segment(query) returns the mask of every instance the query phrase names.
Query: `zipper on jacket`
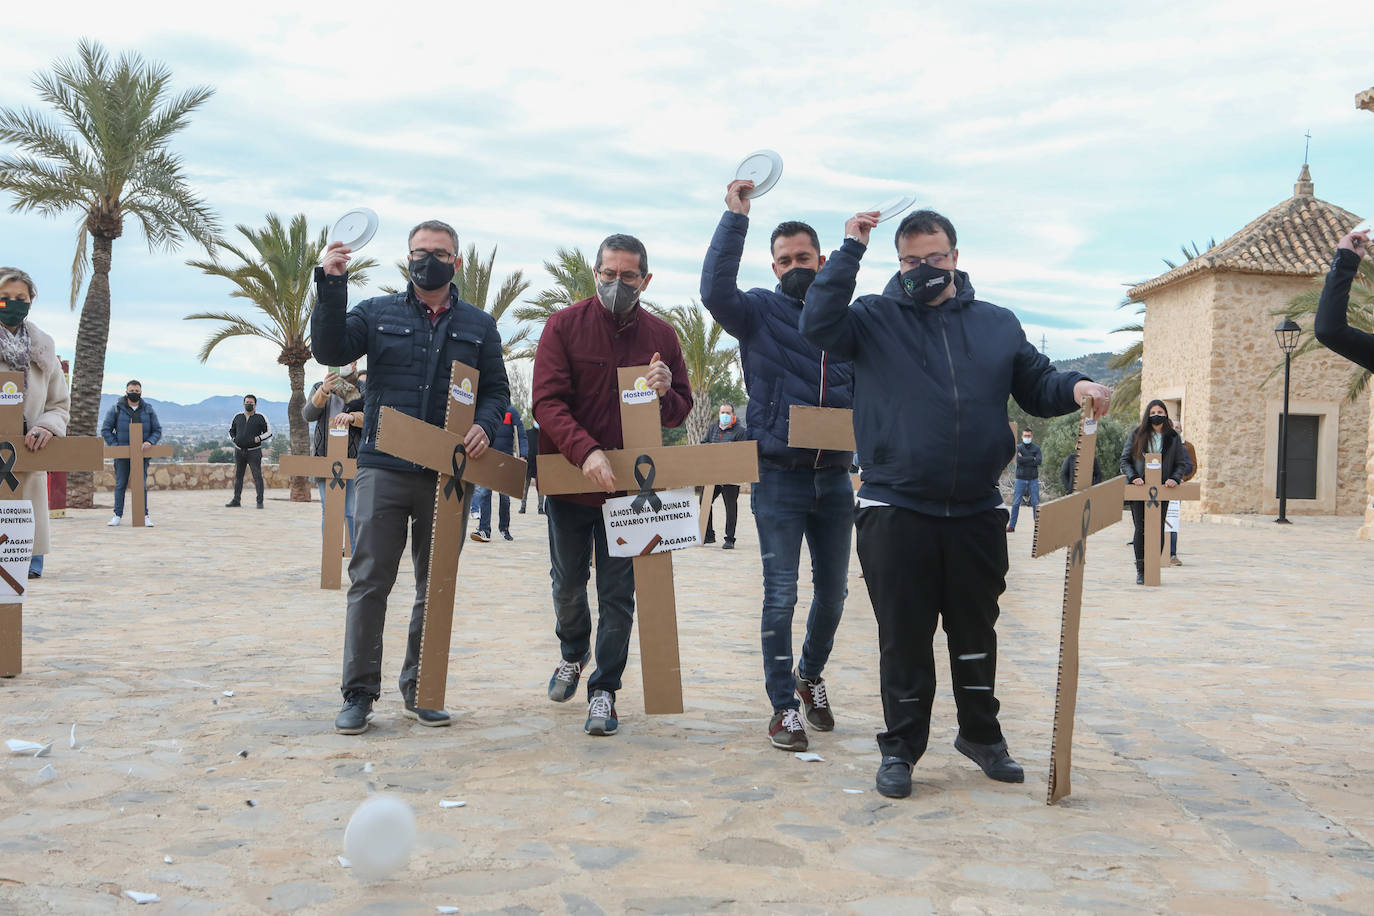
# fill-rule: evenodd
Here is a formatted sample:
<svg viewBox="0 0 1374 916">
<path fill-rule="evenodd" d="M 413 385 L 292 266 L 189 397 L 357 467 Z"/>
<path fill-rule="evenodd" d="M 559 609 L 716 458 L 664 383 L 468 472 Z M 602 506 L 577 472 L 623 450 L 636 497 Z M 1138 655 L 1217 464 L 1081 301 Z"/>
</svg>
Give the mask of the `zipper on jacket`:
<svg viewBox="0 0 1374 916">
<path fill-rule="evenodd" d="M 943 342 L 951 374 L 951 388 L 954 398 L 955 420 L 955 433 L 952 463 L 953 471 L 949 496 L 946 503 L 946 518 L 951 516 L 951 505 L 956 488 L 959 453 L 960 423 L 960 408 L 955 369 L 948 339 L 948 330 L 945 316 L 941 312 L 940 319 Z"/>
<path fill-rule="evenodd" d="M 820 393 L 818 406 L 824 407 L 825 403 L 827 351 L 822 351 L 820 363 Z M 813 466 L 813 469 L 820 469 L 822 458 L 824 451 L 818 448 Z"/>
</svg>

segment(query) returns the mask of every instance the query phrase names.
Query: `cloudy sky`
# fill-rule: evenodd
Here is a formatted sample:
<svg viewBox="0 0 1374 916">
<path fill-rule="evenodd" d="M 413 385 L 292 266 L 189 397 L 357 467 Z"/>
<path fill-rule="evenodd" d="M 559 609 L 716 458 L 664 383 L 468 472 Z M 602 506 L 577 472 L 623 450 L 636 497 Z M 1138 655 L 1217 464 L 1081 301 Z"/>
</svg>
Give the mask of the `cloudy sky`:
<svg viewBox="0 0 1374 916">
<path fill-rule="evenodd" d="M 815 226 L 827 251 L 840 240 L 845 217 L 904 191 L 951 217 L 959 231 L 961 259 L 981 297 L 1016 310 L 1030 338 L 1056 359 L 1121 346 L 1123 284 L 1156 276 L 1184 242 L 1223 238 L 1291 194 L 1309 128 L 1316 195 L 1362 215 L 1374 214 L 1368 167 L 1374 148 L 1374 114 L 1354 110 L 1354 93 L 1374 85 L 1367 20 L 1355 7 L 1246 1 L 1107 5 L 1096 3 L 789 3 L 561 4 L 316 4 L 307 12 L 283 12 L 284 4 L 247 2 L 208 6 L 109 3 L 9 4 L 0 106 L 35 105 L 29 76 L 72 54 L 83 36 L 169 64 L 177 88 L 206 83 L 217 90 L 176 144 L 190 180 L 227 226 L 261 224 L 265 213 L 304 214 L 321 228 L 355 205 L 376 209 L 382 228 L 366 251 L 389 265 L 404 254 L 407 228 L 423 218 L 441 217 L 484 252 L 496 247 L 498 276 L 520 269 L 536 291 L 548 284 L 542 265 L 562 245 L 592 250 L 607 233 L 626 230 L 646 241 L 654 277 L 650 298 L 669 306 L 696 298 L 701 260 L 738 161 L 754 149 L 774 148 L 786 162 L 778 187 L 755 202 L 741 286 L 772 285 L 766 234 L 782 219 L 804 219 Z M 152 397 L 185 402 L 253 389 L 262 397 L 286 398 L 288 381 L 269 344 L 229 341 L 203 366 L 194 357 L 209 328 L 181 317 L 205 309 L 241 308 L 224 283 L 183 265 L 201 251 L 151 252 L 133 231 L 115 244 L 107 392 L 136 374 Z M 76 221 L 15 214 L 0 210 L 0 262 L 28 269 L 41 289 L 35 318 L 70 356 L 78 317 L 66 305 Z M 859 290 L 877 291 L 896 267 L 886 230 L 869 251 Z"/>
</svg>

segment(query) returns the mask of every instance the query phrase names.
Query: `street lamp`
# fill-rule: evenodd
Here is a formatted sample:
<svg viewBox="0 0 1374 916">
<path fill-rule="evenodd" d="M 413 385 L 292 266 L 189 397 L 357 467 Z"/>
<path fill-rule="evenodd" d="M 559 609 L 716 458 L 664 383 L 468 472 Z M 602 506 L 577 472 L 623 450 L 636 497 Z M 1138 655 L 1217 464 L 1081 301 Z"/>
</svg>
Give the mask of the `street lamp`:
<svg viewBox="0 0 1374 916">
<path fill-rule="evenodd" d="M 1284 357 L 1284 384 L 1283 405 L 1279 431 L 1280 435 L 1277 473 L 1278 487 L 1279 513 L 1276 523 L 1283 524 L 1292 524 L 1286 517 L 1287 447 L 1287 426 L 1289 414 L 1290 373 L 1291 357 L 1302 331 L 1301 327 L 1291 319 L 1285 318 L 1275 329 L 1274 333 Z"/>
</svg>

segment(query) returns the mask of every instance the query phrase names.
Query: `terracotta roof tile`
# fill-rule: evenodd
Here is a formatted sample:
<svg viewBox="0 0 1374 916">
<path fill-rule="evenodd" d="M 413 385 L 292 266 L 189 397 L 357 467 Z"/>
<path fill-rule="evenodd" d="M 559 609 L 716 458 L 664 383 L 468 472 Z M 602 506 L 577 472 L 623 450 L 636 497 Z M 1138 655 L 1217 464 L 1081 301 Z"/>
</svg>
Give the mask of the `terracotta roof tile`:
<svg viewBox="0 0 1374 916">
<path fill-rule="evenodd" d="M 1305 164 L 1292 197 L 1272 208 L 1233 235 L 1197 257 L 1157 277 L 1130 289 L 1127 298 L 1134 300 L 1193 275 L 1214 270 L 1229 270 L 1241 272 L 1315 277 L 1325 273 L 1338 240 L 1360 222 L 1360 217 L 1338 206 L 1314 197 L 1308 169 Z"/>
</svg>

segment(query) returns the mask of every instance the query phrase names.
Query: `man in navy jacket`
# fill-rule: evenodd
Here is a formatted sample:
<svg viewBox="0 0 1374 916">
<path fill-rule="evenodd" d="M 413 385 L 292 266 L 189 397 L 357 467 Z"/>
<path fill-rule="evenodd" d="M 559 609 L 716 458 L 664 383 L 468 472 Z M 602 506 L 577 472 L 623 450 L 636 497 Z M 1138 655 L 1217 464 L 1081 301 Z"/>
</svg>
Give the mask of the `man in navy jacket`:
<svg viewBox="0 0 1374 916">
<path fill-rule="evenodd" d="M 126 386 L 126 397 L 116 402 L 107 413 L 101 426 L 101 434 L 106 444 L 112 446 L 126 446 L 130 444 L 130 427 L 133 422 L 142 425 L 143 445 L 145 449 L 158 443 L 162 437 L 162 428 L 152 404 L 141 398 L 141 383 L 137 380 L 130 380 Z M 126 490 L 130 479 L 131 463 L 128 458 L 115 458 L 114 462 L 115 476 L 114 503 L 114 513 L 107 525 L 113 527 L 121 523 Z M 145 490 L 147 469 L 151 459 L 143 458 L 143 471 Z M 147 503 L 145 494 L 145 525 L 152 528 L 153 524 L 147 512 Z"/>
<path fill-rule="evenodd" d="M 356 735 L 366 730 L 374 701 L 380 696 L 383 633 L 388 596 L 394 584 L 409 527 L 416 591 L 410 622 L 408 648 L 399 679 L 405 715 L 427 726 L 448 726 L 449 713 L 416 707 L 415 700 L 435 501 L 436 473 L 379 450 L 375 445 L 380 407 L 389 406 L 439 427 L 445 423 L 451 365 L 456 359 L 480 371 L 473 426 L 463 434 L 466 454 L 475 459 L 486 451 L 510 396 L 496 320 L 459 297 L 451 281 L 458 263 L 456 231 L 443 222 L 432 220 L 418 224 L 408 236 L 410 281 L 405 292 L 368 299 L 347 311 L 349 247 L 331 242 L 316 273 L 317 304 L 312 317 L 312 349 L 319 363 L 342 366 L 368 356 L 368 383 L 364 389 L 364 426 L 357 457 L 354 554 L 350 563 L 342 686 L 345 704 L 335 721 L 336 732 Z"/>
<path fill-rule="evenodd" d="M 747 412 L 748 435 L 758 443 L 759 479 L 751 488 L 751 507 L 758 530 L 764 581 L 761 631 L 766 691 L 774 713 L 768 726 L 771 744 L 784 750 L 805 750 L 809 743 L 801 716 L 819 731 L 833 730 L 833 714 L 822 672 L 830 654 L 845 600 L 852 532 L 853 492 L 848 472 L 853 453 L 788 448 L 790 406 L 852 407 L 853 375 L 850 363 L 805 340 L 798 328 L 805 292 L 825 261 L 815 230 L 802 222 L 784 222 L 773 231 L 770 246 L 777 288 L 739 290 L 737 276 L 748 225 L 749 199 L 742 194 L 754 184 L 743 179 L 728 185 L 724 213 L 713 237 L 702 269 L 701 301 L 723 328 L 739 341 L 745 382 L 750 396 Z M 803 537 L 807 541 L 812 559 L 813 594 L 800 661 L 793 669 L 792 625 Z"/>
<path fill-rule="evenodd" d="M 1099 416 L 1107 411 L 1110 391 L 1075 372 L 1057 372 L 1029 342 L 1013 312 L 976 299 L 967 274 L 957 270 L 957 237 L 950 220 L 926 209 L 904 217 L 895 235 L 900 270 L 879 295 L 863 295 L 851 304 L 859 266 L 878 213 L 862 213 L 847 221 L 845 242 L 832 255 L 807 293 L 801 328 L 808 340 L 854 362 L 856 390 L 855 432 L 863 473 L 856 515 L 858 553 L 879 627 L 881 692 L 887 729 L 877 737 L 883 757 L 876 779 L 878 792 L 893 798 L 911 794 L 911 768 L 926 749 L 936 680 L 932 641 L 939 617 L 946 631 L 959 725 L 955 746 L 996 780 L 1021 783 L 1024 773 L 1008 753 L 997 716 L 999 705 L 994 693 L 998 597 L 1004 589 L 1008 558 L 998 478 L 1014 452 L 1005 405 L 1010 394 L 1032 416 L 1068 414 L 1089 395 Z"/>
</svg>

